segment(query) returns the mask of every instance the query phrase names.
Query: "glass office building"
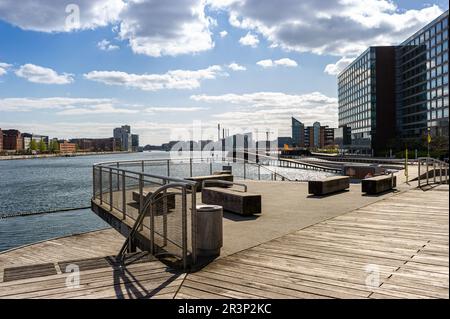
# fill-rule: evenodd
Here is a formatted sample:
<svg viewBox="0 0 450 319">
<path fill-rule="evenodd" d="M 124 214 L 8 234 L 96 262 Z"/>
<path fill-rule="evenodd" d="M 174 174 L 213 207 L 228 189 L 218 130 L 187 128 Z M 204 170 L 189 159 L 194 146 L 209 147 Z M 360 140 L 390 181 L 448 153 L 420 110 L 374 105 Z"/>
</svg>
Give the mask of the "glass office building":
<svg viewBox="0 0 450 319">
<path fill-rule="evenodd" d="M 305 147 L 305 139 L 304 128 L 304 124 L 295 118 L 293 117 L 291 118 L 292 124 L 292 142 L 294 146 L 299 147 Z"/>
<path fill-rule="evenodd" d="M 370 47 L 341 72 L 338 79 L 339 115 L 339 127 L 347 126 L 351 131 L 351 145 L 346 148 L 351 152 L 381 155 L 386 154 L 387 149 L 400 141 L 411 139 L 420 140 L 429 127 L 432 135 L 448 136 L 448 10 L 440 16 L 398 46 Z"/>
<path fill-rule="evenodd" d="M 448 87 L 448 10 L 439 17 L 406 40 L 396 49 L 397 69 L 397 131 L 400 137 L 405 139 L 412 138 L 419 138 L 427 133 L 429 127 L 433 136 L 448 136 L 448 112 L 449 106 Z"/>
</svg>

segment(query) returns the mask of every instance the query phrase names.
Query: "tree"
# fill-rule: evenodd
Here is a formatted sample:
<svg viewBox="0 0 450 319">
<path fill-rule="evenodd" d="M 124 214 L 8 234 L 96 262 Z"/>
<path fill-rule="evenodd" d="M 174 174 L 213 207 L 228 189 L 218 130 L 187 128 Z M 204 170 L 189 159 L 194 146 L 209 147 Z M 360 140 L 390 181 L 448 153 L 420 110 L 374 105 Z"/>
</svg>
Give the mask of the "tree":
<svg viewBox="0 0 450 319">
<path fill-rule="evenodd" d="M 50 143 L 49 147 L 49 151 L 52 153 L 54 153 L 58 152 L 59 148 L 59 145 L 57 141 L 56 140 L 52 140 Z"/>
<path fill-rule="evenodd" d="M 35 151 L 38 150 L 38 146 L 35 140 L 33 138 L 30 143 L 30 149 L 31 151 Z"/>
<path fill-rule="evenodd" d="M 41 153 L 46 152 L 47 150 L 47 146 L 43 140 L 40 140 L 38 143 L 38 148 Z"/>
</svg>

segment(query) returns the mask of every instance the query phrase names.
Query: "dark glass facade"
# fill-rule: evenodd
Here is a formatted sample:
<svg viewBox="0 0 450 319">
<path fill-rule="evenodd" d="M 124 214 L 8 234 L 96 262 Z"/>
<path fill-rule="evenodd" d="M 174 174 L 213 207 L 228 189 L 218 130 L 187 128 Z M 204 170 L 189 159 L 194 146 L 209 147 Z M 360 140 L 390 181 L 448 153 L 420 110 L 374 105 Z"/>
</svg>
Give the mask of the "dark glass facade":
<svg viewBox="0 0 450 319">
<path fill-rule="evenodd" d="M 303 123 L 293 117 L 291 118 L 292 124 L 292 142 L 294 146 L 299 147 L 304 147 L 305 145 L 304 125 Z"/>
<path fill-rule="evenodd" d="M 448 82 L 448 11 L 439 17 L 398 46 L 396 51 L 397 67 L 397 131 L 399 136 L 403 138 L 417 138 L 425 135 L 429 127 L 432 135 L 448 136 L 448 113 L 449 105 Z"/>
<path fill-rule="evenodd" d="M 394 146 L 396 142 L 411 139 L 419 140 L 430 127 L 432 135 L 448 136 L 448 10 L 439 17 L 406 40 L 398 46 L 382 47 L 370 47 L 350 64 L 338 77 L 339 117 L 339 127 L 347 126 L 351 131 L 351 145 L 346 148 L 352 151 L 362 153 L 374 153 L 378 155 L 384 155 L 389 144 Z"/>
</svg>

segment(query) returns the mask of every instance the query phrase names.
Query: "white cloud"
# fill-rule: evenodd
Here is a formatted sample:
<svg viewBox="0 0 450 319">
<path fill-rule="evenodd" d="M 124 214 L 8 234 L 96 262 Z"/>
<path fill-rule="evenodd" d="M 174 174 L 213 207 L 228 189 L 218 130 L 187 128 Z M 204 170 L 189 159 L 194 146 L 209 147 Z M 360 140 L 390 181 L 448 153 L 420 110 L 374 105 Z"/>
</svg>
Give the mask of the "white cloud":
<svg viewBox="0 0 450 319">
<path fill-rule="evenodd" d="M 247 68 L 234 62 L 230 64 L 229 63 L 228 68 L 229 68 L 234 71 L 245 71 L 246 69 Z"/>
<path fill-rule="evenodd" d="M 337 75 L 354 60 L 351 58 L 344 57 L 340 59 L 334 64 L 329 64 L 325 66 L 324 72 L 330 75 Z"/>
<path fill-rule="evenodd" d="M 214 25 L 214 21 L 205 15 L 205 2 L 200 0 L 158 1 L 136 0 L 131 0 L 126 3 L 124 10 L 120 14 L 121 21 L 119 35 L 123 40 L 128 40 L 131 48 L 135 53 L 148 55 L 156 57 L 164 55 L 169 55 L 173 56 L 181 54 L 196 53 L 208 50 L 214 47 L 212 36 L 210 29 Z"/>
<path fill-rule="evenodd" d="M 59 74 L 52 69 L 32 64 L 26 64 L 21 66 L 18 70 L 15 71 L 15 74 L 20 77 L 24 78 L 30 82 L 36 83 L 47 84 L 57 84 L 59 85 L 73 83 L 73 75 L 67 73 Z"/>
<path fill-rule="evenodd" d="M 7 74 L 8 70 L 12 65 L 10 64 L 0 62 L 0 76 L 4 76 L 3 75 Z"/>
<path fill-rule="evenodd" d="M 297 62 L 291 59 L 287 58 L 281 58 L 283 59 L 276 60 L 266 59 L 258 61 L 256 64 L 264 68 L 269 68 L 278 66 L 291 67 L 296 67 L 298 66 Z"/>
<path fill-rule="evenodd" d="M 115 107 L 112 103 L 106 103 L 104 104 L 100 104 L 92 106 L 88 106 L 80 108 L 69 108 L 56 113 L 56 114 L 61 115 L 84 115 L 107 114 L 135 114 L 139 112 L 139 110 L 122 108 Z"/>
<path fill-rule="evenodd" d="M 227 36 L 228 34 L 229 33 L 225 30 L 224 30 L 219 33 L 221 38 L 223 38 Z"/>
<path fill-rule="evenodd" d="M 428 5 L 420 9 L 402 10 L 391 0 L 368 0 L 364 1 L 356 0 L 327 1 L 307 0 L 298 1 L 284 0 L 277 1 L 267 0 L 258 0 L 218 1 L 210 0 L 213 4 L 213 8 L 228 11 L 230 25 L 259 34 L 266 38 L 273 47 L 280 47 L 289 51 L 308 52 L 341 56 L 353 56 L 358 54 L 370 45 L 384 45 L 397 44 L 441 14 L 443 10 L 436 5 Z"/>
<path fill-rule="evenodd" d="M 100 82 L 109 85 L 116 85 L 133 88 L 136 88 L 147 91 L 154 91 L 166 89 L 192 89 L 199 88 L 203 80 L 214 79 L 219 76 L 226 76 L 227 74 L 223 72 L 221 67 L 216 64 L 205 69 L 195 70 L 172 70 L 162 74 L 130 74 L 125 72 L 115 71 L 94 71 L 84 74 L 84 78 L 94 81 Z"/>
<path fill-rule="evenodd" d="M 239 41 L 240 44 L 245 46 L 249 46 L 255 48 L 256 48 L 259 42 L 259 40 L 257 36 L 249 32 L 245 35 L 246 36 L 240 38 Z"/>
<path fill-rule="evenodd" d="M 103 39 L 103 40 L 97 43 L 97 47 L 101 50 L 106 51 L 111 51 L 119 49 L 119 46 L 111 44 L 111 42 L 105 39 Z"/>
<path fill-rule="evenodd" d="M 208 95 L 192 95 L 191 99 L 198 102 L 210 103 L 214 103 L 222 107 L 227 106 L 229 110 L 231 104 L 235 108 L 223 113 L 214 114 L 213 117 L 218 121 L 229 127 L 237 128 L 242 127 L 251 127 L 264 130 L 268 127 L 279 130 L 283 134 L 290 134 L 290 117 L 294 116 L 298 118 L 307 125 L 312 125 L 313 122 L 318 121 L 323 125 L 328 125 L 334 127 L 337 125 L 337 114 L 338 102 L 336 98 L 329 97 L 319 92 L 314 92 L 306 94 L 287 94 L 280 92 L 255 92 L 257 93 L 239 94 L 227 94 L 214 96 Z"/>
<path fill-rule="evenodd" d="M 21 0 L 19 6 L 16 0 L 2 0 L 0 6 L 0 19 L 26 30 L 45 32 L 67 32 L 76 29 L 92 29 L 105 26 L 113 22 L 117 21 L 118 17 L 124 6 L 124 1 L 120 0 L 78 0 L 66 1 L 42 0 L 38 1 L 32 0 Z M 77 6 L 79 10 L 80 17 L 79 21 L 70 18 L 75 17 L 77 12 L 72 10 L 72 7 L 66 5 L 73 4 Z"/>
<path fill-rule="evenodd" d="M 165 113 L 192 112 L 207 110 L 209 108 L 201 107 L 149 107 L 144 110 L 145 112 L 150 113 Z"/>
</svg>

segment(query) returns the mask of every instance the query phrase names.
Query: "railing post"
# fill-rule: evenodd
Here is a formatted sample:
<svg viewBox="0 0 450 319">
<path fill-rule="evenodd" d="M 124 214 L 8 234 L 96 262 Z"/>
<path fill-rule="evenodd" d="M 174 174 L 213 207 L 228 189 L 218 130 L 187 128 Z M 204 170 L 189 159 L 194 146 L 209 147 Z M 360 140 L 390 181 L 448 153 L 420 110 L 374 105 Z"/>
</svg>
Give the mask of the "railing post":
<svg viewBox="0 0 450 319">
<path fill-rule="evenodd" d="M 246 179 L 246 163 L 244 160 L 243 166 L 243 170 L 244 180 Z"/>
<path fill-rule="evenodd" d="M 170 159 L 168 159 L 167 162 L 167 177 L 171 176 L 170 175 Z"/>
<path fill-rule="evenodd" d="M 93 174 L 92 178 L 93 182 L 93 196 L 92 196 L 95 201 L 96 198 L 96 180 L 95 169 L 96 169 L 94 165 L 93 167 Z"/>
<path fill-rule="evenodd" d="M 436 164 L 434 160 L 433 161 L 433 183 L 436 183 Z"/>
<path fill-rule="evenodd" d="M 210 175 L 212 175 L 213 169 L 213 164 L 211 160 L 210 162 Z"/>
<path fill-rule="evenodd" d="M 126 218 L 127 205 L 126 202 L 126 182 L 125 171 L 123 171 L 122 174 L 122 206 L 123 220 L 127 219 Z"/>
<path fill-rule="evenodd" d="M 166 246 L 167 244 L 167 221 L 168 205 L 167 194 L 167 190 L 164 190 L 163 195 L 163 246 Z"/>
<path fill-rule="evenodd" d="M 420 171 L 421 165 L 421 161 L 422 160 L 418 159 L 418 186 L 420 189 L 421 185 L 421 169 Z"/>
<path fill-rule="evenodd" d="M 190 161 L 190 177 L 194 176 L 193 175 L 193 160 L 191 156 L 189 163 Z"/>
<path fill-rule="evenodd" d="M 143 174 L 139 174 L 139 215 L 142 214 L 143 214 Z M 140 230 L 144 229 L 143 228 L 143 222 L 140 226 Z"/>
<path fill-rule="evenodd" d="M 109 168 L 109 192 L 110 207 L 110 211 L 114 210 L 113 209 L 113 187 L 112 182 L 113 184 L 112 177 L 112 168 Z"/>
<path fill-rule="evenodd" d="M 261 174 L 260 173 L 261 167 L 262 166 L 258 165 L 258 180 L 261 180 Z"/>
<path fill-rule="evenodd" d="M 100 205 L 104 204 L 103 203 L 103 186 L 102 175 L 103 175 L 102 171 L 102 167 L 100 166 L 99 166 L 99 177 L 100 193 Z"/>
<path fill-rule="evenodd" d="M 154 241 L 154 206 L 153 202 L 149 204 L 150 214 L 150 252 L 153 256 L 154 254 L 154 246 L 155 248 Z"/>
<path fill-rule="evenodd" d="M 439 162 L 439 168 L 440 172 L 439 179 L 441 185 L 442 183 L 442 164 L 443 163 Z"/>
<path fill-rule="evenodd" d="M 120 188 L 120 182 L 119 169 L 120 165 L 118 161 L 117 164 L 117 172 L 116 170 L 117 174 L 117 189 L 119 192 Z"/>
<path fill-rule="evenodd" d="M 142 160 L 141 163 L 141 171 L 144 172 L 145 171 L 144 164 L 144 160 Z"/>
<path fill-rule="evenodd" d="M 182 248 L 183 268 L 186 269 L 187 267 L 187 215 L 186 208 L 187 210 L 186 201 L 186 188 L 183 187 L 182 190 Z"/>
<path fill-rule="evenodd" d="M 191 206 L 192 204 L 191 213 L 191 224 L 192 252 L 192 261 L 194 265 L 197 263 L 197 237 L 196 239 L 197 233 L 197 218 L 196 201 L 197 187 L 195 183 L 191 188 Z"/>
<path fill-rule="evenodd" d="M 427 156 L 426 161 L 426 185 L 429 185 L 429 161 L 428 163 L 429 159 Z"/>
</svg>

